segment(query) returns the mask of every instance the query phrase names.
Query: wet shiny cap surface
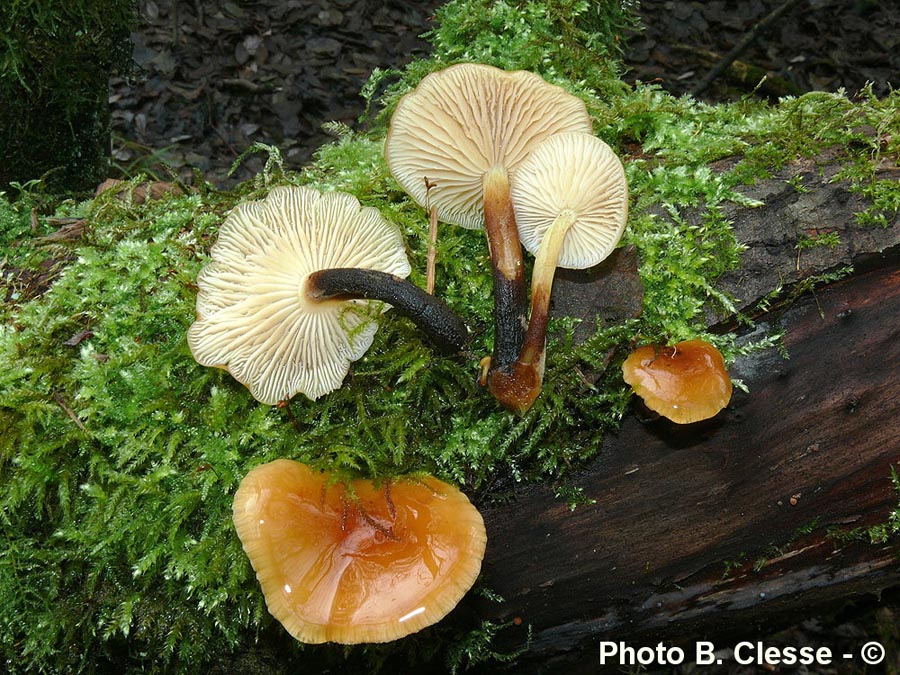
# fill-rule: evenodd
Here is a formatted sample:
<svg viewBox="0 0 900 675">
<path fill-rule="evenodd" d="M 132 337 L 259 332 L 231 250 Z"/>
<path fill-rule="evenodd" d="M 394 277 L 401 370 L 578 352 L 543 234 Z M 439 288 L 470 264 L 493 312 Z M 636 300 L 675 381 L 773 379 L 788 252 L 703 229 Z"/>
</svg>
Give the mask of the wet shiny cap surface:
<svg viewBox="0 0 900 675">
<path fill-rule="evenodd" d="M 241 483 L 234 500 L 233 515 L 236 529 L 261 585 L 270 613 L 299 641 L 307 643 L 336 642 L 345 644 L 391 641 L 408 635 L 440 620 L 453 609 L 477 578 L 487 542 L 482 517 L 461 491 L 432 477 L 376 484 L 366 480 L 331 484 L 329 474 L 314 471 L 300 462 L 283 459 L 254 468 Z"/>
<path fill-rule="evenodd" d="M 645 345 L 632 352 L 623 364 L 623 378 L 644 401 L 648 408 L 679 424 L 691 423 L 712 417 L 722 410 L 730 400 L 732 392 L 732 384 L 721 354 L 713 345 L 701 340 L 690 340 L 671 346 Z"/>
</svg>

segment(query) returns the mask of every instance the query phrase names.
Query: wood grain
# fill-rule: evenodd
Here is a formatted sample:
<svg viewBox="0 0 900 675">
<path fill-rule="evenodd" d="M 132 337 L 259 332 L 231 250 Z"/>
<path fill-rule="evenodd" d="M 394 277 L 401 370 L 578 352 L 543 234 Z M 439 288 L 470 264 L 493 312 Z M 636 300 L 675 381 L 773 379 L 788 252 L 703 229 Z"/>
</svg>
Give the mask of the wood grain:
<svg viewBox="0 0 900 675">
<path fill-rule="evenodd" d="M 596 503 L 571 512 L 547 485 L 524 488 L 514 504 L 487 510 L 488 550 L 484 567 L 485 583 L 505 598 L 505 603 L 482 608 L 494 619 L 521 617 L 535 634 L 526 661 L 589 648 L 597 639 L 626 634 L 631 638 L 686 635 L 775 615 L 851 593 L 874 591 L 900 582 L 895 547 L 856 542 L 844 545 L 828 536 L 829 525 L 846 529 L 886 522 L 899 500 L 890 476 L 900 457 L 900 264 L 888 260 L 885 266 L 843 281 L 805 298 L 780 317 L 790 358 L 768 351 L 734 364 L 733 374 L 748 383 L 750 394 L 737 393 L 727 409 L 711 421 L 680 428 L 662 419 L 647 425 L 630 415 L 593 465 L 575 481 Z"/>
<path fill-rule="evenodd" d="M 897 547 L 831 536 L 886 522 L 899 503 L 890 476 L 900 457 L 900 215 L 885 229 L 858 224 L 855 214 L 867 206 L 844 182 L 836 180 L 837 154 L 790 164 L 772 178 L 745 189 L 748 198 L 761 200 L 761 208 L 725 207 L 745 250 L 742 268 L 720 280 L 718 286 L 735 297 L 740 309 L 758 314 L 759 299 L 781 284 L 786 298 L 809 277 L 852 265 L 857 270 L 847 278 L 762 314 L 748 339 L 782 329 L 789 359 L 772 350 L 738 360 L 730 373 L 747 384 L 750 393 L 736 392 L 728 408 L 711 421 L 679 427 L 663 419 L 644 424 L 640 415 L 627 416 L 618 435 L 608 438 L 599 457 L 574 481 L 594 503 L 571 511 L 549 485 L 530 485 L 519 490 L 513 503 L 485 510 L 489 541 L 484 570 L 485 583 L 505 598 L 504 604 L 478 604 L 481 615 L 497 620 L 522 619 L 501 640 L 507 648 L 522 647 L 529 624 L 534 638 L 516 667 L 533 666 L 543 671 L 572 670 L 603 639 L 626 639 L 633 643 L 731 633 L 750 622 L 778 621 L 855 594 L 874 592 L 900 583 Z M 576 279 L 561 279 L 553 310 L 585 319 L 604 314 L 594 306 L 610 295 L 608 273 L 588 273 Z M 839 232 L 839 245 L 797 252 L 798 239 L 827 232 Z M 707 318 L 715 331 L 717 321 L 732 319 L 711 314 Z M 620 295 L 634 295 L 633 276 Z M 681 216 L 699 220 L 701 210 Z"/>
</svg>

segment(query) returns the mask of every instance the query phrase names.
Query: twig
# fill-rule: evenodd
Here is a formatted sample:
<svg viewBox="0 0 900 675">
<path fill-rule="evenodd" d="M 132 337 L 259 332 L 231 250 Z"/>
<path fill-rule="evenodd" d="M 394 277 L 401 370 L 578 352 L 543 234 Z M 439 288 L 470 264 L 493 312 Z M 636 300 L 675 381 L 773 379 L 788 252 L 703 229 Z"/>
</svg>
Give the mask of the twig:
<svg viewBox="0 0 900 675">
<path fill-rule="evenodd" d="M 393 532 L 393 526 L 386 527 L 377 522 L 360 504 L 355 504 L 355 508 L 369 526 L 381 533 L 387 538 L 394 541 L 399 541 L 399 537 Z"/>
<path fill-rule="evenodd" d="M 391 483 L 390 479 L 388 479 L 385 484 L 385 498 L 391 520 L 394 521 L 396 520 L 396 509 L 391 497 L 391 493 L 390 489 Z"/>
<path fill-rule="evenodd" d="M 354 509 L 367 524 L 388 539 L 394 541 L 399 541 L 399 537 L 394 532 L 392 526 L 386 527 L 377 522 L 358 502 L 349 500 L 345 497 L 342 498 L 341 531 L 346 531 L 348 518 L 350 509 Z"/>
<path fill-rule="evenodd" d="M 429 294 L 434 294 L 435 278 L 436 254 L 436 243 L 438 231 L 438 220 L 436 207 L 431 207 L 429 214 L 429 244 L 427 258 L 427 268 L 426 289 Z"/>
<path fill-rule="evenodd" d="M 704 91 L 733 63 L 765 29 L 802 0 L 785 0 L 782 4 L 762 19 L 750 30 L 738 42 L 698 83 L 691 92 L 692 96 L 697 96 Z"/>
<path fill-rule="evenodd" d="M 295 429 L 298 433 L 302 433 L 302 430 L 298 421 L 294 415 L 290 406 L 290 403 L 288 399 L 286 399 L 276 404 L 276 407 L 284 409 L 289 420 Z"/>
<path fill-rule="evenodd" d="M 87 428 L 68 405 L 60 393 L 56 391 L 53 392 L 53 397 L 56 402 L 84 434 L 88 432 Z"/>
<path fill-rule="evenodd" d="M 436 207 L 430 207 L 429 202 L 429 196 L 430 190 L 437 185 L 429 181 L 427 177 L 424 177 L 426 192 L 426 209 L 429 214 L 429 242 L 427 256 L 426 279 L 426 291 L 430 294 L 434 294 L 436 255 L 436 243 L 438 231 L 438 220 Z"/>
<path fill-rule="evenodd" d="M 220 81 L 222 86 L 246 92 L 252 94 L 258 94 L 266 91 L 265 87 L 245 78 L 226 78 Z"/>
<path fill-rule="evenodd" d="M 84 235 L 88 222 L 84 219 L 49 219 L 48 223 L 52 225 L 60 224 L 59 229 L 47 235 L 35 238 L 35 242 L 39 244 L 46 244 L 76 241 Z"/>
</svg>

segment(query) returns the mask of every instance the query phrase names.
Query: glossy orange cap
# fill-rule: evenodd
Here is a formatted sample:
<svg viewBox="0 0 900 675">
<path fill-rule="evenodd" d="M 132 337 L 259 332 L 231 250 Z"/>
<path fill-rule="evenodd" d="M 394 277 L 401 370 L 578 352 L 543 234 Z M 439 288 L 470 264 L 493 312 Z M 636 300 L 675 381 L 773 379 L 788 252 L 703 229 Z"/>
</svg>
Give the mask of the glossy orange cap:
<svg viewBox="0 0 900 675">
<path fill-rule="evenodd" d="M 686 424 L 713 417 L 727 405 L 732 395 L 732 384 L 720 352 L 713 345 L 698 339 L 683 342 L 667 347 L 645 345 L 632 352 L 622 365 L 624 379 L 644 401 L 648 408 L 679 424 Z"/>
<path fill-rule="evenodd" d="M 234 499 L 233 518 L 239 536 L 263 590 L 269 611 L 298 640 L 305 643 L 336 642 L 346 644 L 390 641 L 409 635 L 440 620 L 454 607 L 477 579 L 485 549 L 486 535 L 482 517 L 461 491 L 432 477 L 386 483 L 378 487 L 367 480 L 331 484 L 328 476 L 296 461 L 283 459 L 255 467 L 240 484 Z"/>
</svg>

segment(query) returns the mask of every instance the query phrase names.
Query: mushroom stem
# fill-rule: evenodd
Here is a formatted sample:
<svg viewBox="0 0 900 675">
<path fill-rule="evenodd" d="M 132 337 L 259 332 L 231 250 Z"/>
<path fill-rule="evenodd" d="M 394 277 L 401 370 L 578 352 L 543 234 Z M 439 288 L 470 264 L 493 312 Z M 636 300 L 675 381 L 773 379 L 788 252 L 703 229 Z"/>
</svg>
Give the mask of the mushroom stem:
<svg viewBox="0 0 900 675">
<path fill-rule="evenodd" d="M 535 261 L 531 286 L 531 311 L 521 350 L 508 373 L 489 373 L 487 381 L 489 390 L 503 406 L 522 415 L 530 409 L 540 392 L 544 373 L 546 336 L 552 287 L 557 263 L 565 238 L 576 219 L 575 214 L 568 209 L 561 212 L 548 229 L 541 242 Z"/>
<path fill-rule="evenodd" d="M 567 234 L 576 221 L 575 214 L 570 210 L 564 210 L 555 220 L 542 239 L 534 264 L 531 287 L 531 308 L 528 326 L 518 361 L 528 365 L 543 361 L 552 287 L 561 250 Z"/>
<path fill-rule="evenodd" d="M 455 353 L 461 351 L 467 340 L 468 330 L 461 318 L 443 301 L 398 276 L 376 270 L 352 268 L 334 268 L 313 272 L 306 277 L 304 294 L 307 299 L 316 302 L 332 299 L 363 299 L 378 300 L 389 304 L 409 319 L 425 333 L 434 346 L 444 353 Z"/>
<path fill-rule="evenodd" d="M 483 180 L 485 227 L 493 272 L 494 296 L 494 347 L 490 367 L 492 371 L 497 369 L 506 370 L 516 359 L 522 344 L 525 322 L 526 296 L 523 257 L 511 199 L 508 175 L 504 166 L 497 164 L 485 173 Z"/>
</svg>

